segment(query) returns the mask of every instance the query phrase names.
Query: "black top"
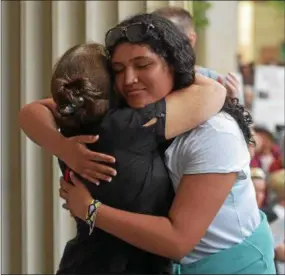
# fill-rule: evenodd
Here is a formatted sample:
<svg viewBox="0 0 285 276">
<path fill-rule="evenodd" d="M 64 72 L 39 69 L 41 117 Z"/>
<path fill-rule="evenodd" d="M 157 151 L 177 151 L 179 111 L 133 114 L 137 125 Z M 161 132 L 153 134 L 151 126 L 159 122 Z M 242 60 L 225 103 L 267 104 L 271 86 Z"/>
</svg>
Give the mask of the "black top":
<svg viewBox="0 0 285 276">
<path fill-rule="evenodd" d="M 174 194 L 173 189 L 163 159 L 157 147 L 165 142 L 165 114 L 166 108 L 165 99 L 141 109 L 136 110 L 128 108 L 114 109 L 109 111 L 101 123 L 90 124 L 83 126 L 74 133 L 67 130 L 62 130 L 63 135 L 67 136 L 99 134 L 99 141 L 87 146 L 91 150 L 108 154 L 116 158 L 115 168 L 118 174 L 113 179 L 111 183 L 103 182 L 98 186 L 83 179 L 77 175 L 84 183 L 94 198 L 112 207 L 133 212 L 161 216 L 167 216 Z M 88 228 L 84 221 L 77 219 L 77 237 L 67 244 L 60 266 L 58 274 L 157 274 L 169 272 L 170 260 L 149 253 L 132 246 L 117 238 L 99 229 L 95 229 L 92 235 L 88 237 Z M 142 126 L 156 116 L 157 123 L 148 127 Z M 60 160 L 60 165 L 63 173 L 66 169 L 66 165 Z"/>
</svg>

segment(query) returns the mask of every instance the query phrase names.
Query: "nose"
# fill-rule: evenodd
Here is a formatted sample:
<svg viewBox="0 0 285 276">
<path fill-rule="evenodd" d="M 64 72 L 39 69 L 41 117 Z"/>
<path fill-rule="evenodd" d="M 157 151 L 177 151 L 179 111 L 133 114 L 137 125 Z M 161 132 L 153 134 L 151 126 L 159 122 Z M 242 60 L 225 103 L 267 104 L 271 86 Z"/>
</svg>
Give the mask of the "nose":
<svg viewBox="0 0 285 276">
<path fill-rule="evenodd" d="M 124 81 L 124 85 L 126 86 L 134 84 L 138 78 L 137 74 L 136 74 L 135 70 L 132 69 L 134 68 L 128 68 L 125 70 Z"/>
</svg>

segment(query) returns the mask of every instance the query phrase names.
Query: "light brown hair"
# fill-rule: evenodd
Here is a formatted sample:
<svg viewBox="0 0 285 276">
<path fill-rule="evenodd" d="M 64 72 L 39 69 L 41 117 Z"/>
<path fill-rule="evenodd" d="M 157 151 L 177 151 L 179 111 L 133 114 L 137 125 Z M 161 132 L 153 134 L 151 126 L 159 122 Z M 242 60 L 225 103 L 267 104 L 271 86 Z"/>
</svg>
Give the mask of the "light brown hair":
<svg viewBox="0 0 285 276">
<path fill-rule="evenodd" d="M 101 119 L 108 109 L 108 102 L 111 83 L 109 72 L 108 63 L 103 45 L 94 43 L 87 43 L 74 46 L 64 53 L 64 54 L 54 66 L 51 82 L 51 92 L 54 100 L 58 107 L 58 123 L 60 127 L 77 127 L 81 124 L 86 123 L 91 120 Z"/>
</svg>

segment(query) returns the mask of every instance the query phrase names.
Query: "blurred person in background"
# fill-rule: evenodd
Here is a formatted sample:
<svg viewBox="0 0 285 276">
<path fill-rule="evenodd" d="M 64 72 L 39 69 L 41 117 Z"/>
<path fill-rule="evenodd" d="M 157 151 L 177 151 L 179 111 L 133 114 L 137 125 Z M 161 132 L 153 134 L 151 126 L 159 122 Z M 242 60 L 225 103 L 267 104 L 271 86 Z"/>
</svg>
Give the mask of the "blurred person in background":
<svg viewBox="0 0 285 276">
<path fill-rule="evenodd" d="M 244 85 L 243 89 L 244 97 L 244 105 L 247 110 L 250 111 L 252 110 L 254 98 L 254 88 L 250 85 Z"/>
<path fill-rule="evenodd" d="M 267 128 L 259 126 L 255 126 L 254 128 L 256 145 L 255 152 L 255 154 L 251 161 L 251 167 L 255 167 L 262 168 L 266 174 L 269 172 L 270 167 L 275 161 L 280 159 L 281 158 L 281 154 L 279 148 L 279 147 L 275 142 L 274 136 L 273 135 Z"/>
<path fill-rule="evenodd" d="M 266 175 L 261 168 L 251 168 L 251 177 L 255 188 L 256 196 L 257 203 L 259 208 L 265 213 L 270 224 L 274 239 L 275 245 L 275 261 L 277 272 L 280 274 L 284 274 L 285 270 L 284 267 L 285 263 L 284 224 L 285 205 L 284 174 L 284 169 L 280 171 L 274 173 L 269 176 L 269 191 L 274 193 L 276 197 L 276 201 L 269 204 L 265 204 L 266 192 L 267 190 Z"/>
<path fill-rule="evenodd" d="M 267 188 L 266 181 L 266 175 L 262 169 L 260 168 L 251 168 L 251 178 L 255 188 L 256 196 L 257 203 L 259 208 L 262 209 L 263 205 L 264 207 L 266 192 L 266 186 Z"/>
<path fill-rule="evenodd" d="M 276 204 L 274 204 L 272 208 L 277 218 L 270 224 L 275 242 L 275 252 L 276 266 L 278 274 L 285 274 L 285 219 L 284 221 L 285 211 L 285 169 L 281 169 L 270 174 L 268 184 L 269 182 L 269 189 L 275 194 L 276 198 Z"/>
<path fill-rule="evenodd" d="M 254 86 L 254 82 L 255 76 L 254 77 L 255 71 L 254 72 L 255 66 L 253 62 L 250 63 L 241 65 L 241 72 L 244 86 L 245 85 L 247 85 Z"/>
<path fill-rule="evenodd" d="M 259 209 L 261 209 L 266 215 L 269 222 L 269 223 L 275 220 L 277 217 L 274 211 L 273 210 L 273 205 L 271 201 L 268 205 L 266 200 L 267 198 L 268 187 L 267 186 L 267 177 L 264 171 L 260 168 L 251 168 L 251 177 L 254 187 L 255 187 L 256 199 Z"/>
<path fill-rule="evenodd" d="M 271 173 L 277 171 L 281 169 L 284 169 L 284 164 L 285 146 L 285 133 L 283 133 L 280 140 L 280 153 L 281 153 L 279 158 L 275 159 L 275 160 L 271 165 L 269 169 L 270 174 Z"/>
<path fill-rule="evenodd" d="M 173 22 L 178 28 L 178 29 L 188 37 L 191 45 L 194 49 L 197 39 L 197 35 L 193 21 L 192 15 L 188 11 L 184 9 L 179 7 L 174 7 L 168 6 L 161 8 L 157 9 L 154 13 L 167 19 Z M 239 82 L 234 73 L 229 73 L 225 76 L 222 75 L 212 70 L 200 66 L 196 66 L 197 71 L 203 75 L 218 81 L 226 87 L 228 96 L 234 98 L 239 98 Z"/>
</svg>

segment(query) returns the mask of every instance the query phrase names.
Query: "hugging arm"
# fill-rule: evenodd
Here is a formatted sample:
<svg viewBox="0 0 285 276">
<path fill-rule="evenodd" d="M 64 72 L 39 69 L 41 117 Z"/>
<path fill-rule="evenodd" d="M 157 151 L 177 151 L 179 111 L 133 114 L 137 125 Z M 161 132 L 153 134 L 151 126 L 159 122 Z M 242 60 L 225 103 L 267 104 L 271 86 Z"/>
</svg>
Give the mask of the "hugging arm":
<svg viewBox="0 0 285 276">
<path fill-rule="evenodd" d="M 61 148 L 63 136 L 59 133 L 56 121 L 57 116 L 56 105 L 54 101 L 50 98 L 36 101 L 30 104 L 25 105 L 21 110 L 19 114 L 19 119 L 20 125 L 23 130 L 31 140 L 40 146 L 44 147 L 48 151 L 57 156 L 61 156 L 62 146 Z"/>
<path fill-rule="evenodd" d="M 201 124 L 220 111 L 223 106 L 226 96 L 226 89 L 220 84 L 214 80 L 201 75 L 197 73 L 196 79 L 194 84 L 188 87 L 172 93 L 166 97 L 166 116 L 165 135 L 166 139 L 170 139 L 194 128 Z"/>
<path fill-rule="evenodd" d="M 62 160 L 73 170 L 92 182 L 98 183 L 98 179 L 106 180 L 116 173 L 114 169 L 99 163 L 93 162 L 95 160 L 110 163 L 116 162 L 114 158 L 104 154 L 93 152 L 87 149 L 84 144 L 87 143 L 95 143 L 98 137 L 91 136 L 79 136 L 68 138 L 65 137 L 59 132 L 56 120 L 58 116 L 56 104 L 51 98 L 38 100 L 24 106 L 19 113 L 19 120 L 20 126 L 27 136 L 34 142 L 49 152 Z"/>
<path fill-rule="evenodd" d="M 90 136 L 84 136 L 69 138 L 64 137 L 58 130 L 56 123 L 57 111 L 55 102 L 51 99 L 43 99 L 31 103 L 24 106 L 21 110 L 19 115 L 20 125 L 25 134 L 34 142 L 62 160 L 73 170 L 92 182 L 98 182 L 99 179 L 108 181 L 110 176 L 114 176 L 117 172 L 112 168 L 93 161 L 100 161 L 110 163 L 116 161 L 113 157 L 103 154 L 90 151 L 81 143 L 94 143 L 97 138 Z M 166 100 L 166 116 L 165 137 L 169 139 L 193 128 L 209 118 L 220 110 L 224 102 L 226 92 L 224 88 L 218 83 L 210 79 L 197 75 L 195 83 L 187 88 L 177 91 L 168 96 Z"/>
</svg>

